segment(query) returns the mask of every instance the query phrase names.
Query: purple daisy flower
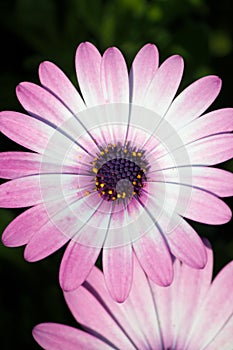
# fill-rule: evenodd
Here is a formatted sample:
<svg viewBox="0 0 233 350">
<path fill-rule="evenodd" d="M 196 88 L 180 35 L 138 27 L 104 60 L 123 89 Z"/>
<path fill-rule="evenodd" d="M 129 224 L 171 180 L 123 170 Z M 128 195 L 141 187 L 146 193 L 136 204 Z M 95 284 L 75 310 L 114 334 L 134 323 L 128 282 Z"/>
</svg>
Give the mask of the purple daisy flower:
<svg viewBox="0 0 233 350">
<path fill-rule="evenodd" d="M 43 323 L 36 326 L 33 330 L 33 335 L 35 339 L 43 349 L 52 350 L 64 349 L 69 350 L 83 349 L 88 350 L 118 349 L 163 350 L 195 350 L 232 350 L 233 338 L 233 262 L 228 263 L 211 282 L 213 262 L 212 250 L 207 248 L 208 261 L 204 269 L 193 269 L 181 263 L 176 259 L 174 263 L 174 281 L 169 287 L 160 287 L 147 279 L 135 257 L 133 285 L 128 299 L 122 304 L 115 303 L 110 297 L 106 289 L 103 274 L 98 268 L 94 268 L 83 285 L 75 291 L 64 293 L 65 300 L 78 323 L 82 325 L 85 331 L 61 324 L 51 323 Z"/>
<path fill-rule="evenodd" d="M 5 245 L 11 247 L 25 245 L 25 260 L 32 261 L 43 259 L 68 243 L 60 267 L 60 284 L 64 290 L 74 290 L 82 284 L 92 269 L 101 251 L 103 269 L 107 286 L 114 300 L 121 302 L 127 298 L 132 284 L 134 252 L 148 277 L 156 283 L 163 286 L 169 285 L 173 278 L 173 256 L 191 267 L 199 269 L 206 265 L 206 252 L 202 240 L 184 218 L 207 224 L 223 224 L 231 219 L 231 211 L 219 197 L 231 196 L 233 192 L 233 177 L 231 173 L 210 166 L 231 159 L 233 152 L 233 140 L 231 132 L 233 127 L 233 111 L 230 107 L 203 114 L 215 99 L 221 89 L 221 80 L 215 76 L 207 76 L 196 81 L 175 97 L 183 74 L 183 59 L 177 55 L 171 56 L 158 67 L 158 52 L 155 45 L 147 44 L 136 55 L 129 75 L 123 56 L 117 48 L 108 48 L 102 56 L 91 43 L 81 43 L 76 52 L 76 72 L 82 96 L 58 67 L 50 62 L 43 62 L 39 68 L 39 75 L 42 86 L 27 82 L 20 83 L 17 89 L 17 97 L 29 115 L 6 110 L 0 114 L 0 130 L 9 138 L 34 152 L 5 152 L 0 155 L 0 176 L 11 180 L 0 186 L 0 206 L 7 208 L 31 207 L 9 224 L 1 238 Z"/>
</svg>

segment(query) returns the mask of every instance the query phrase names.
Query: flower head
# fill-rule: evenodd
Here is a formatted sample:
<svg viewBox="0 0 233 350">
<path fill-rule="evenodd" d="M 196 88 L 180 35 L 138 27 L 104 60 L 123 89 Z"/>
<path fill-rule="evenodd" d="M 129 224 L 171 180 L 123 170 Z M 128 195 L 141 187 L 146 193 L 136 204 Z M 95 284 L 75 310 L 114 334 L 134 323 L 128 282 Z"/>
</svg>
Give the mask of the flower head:
<svg viewBox="0 0 233 350">
<path fill-rule="evenodd" d="M 33 331 L 34 339 L 45 349 L 51 350 L 60 349 L 117 349 L 164 350 L 171 349 L 176 350 L 180 349 L 187 350 L 228 350 L 232 349 L 233 339 L 233 261 L 224 267 L 211 283 L 213 262 L 211 249 L 207 247 L 208 261 L 204 269 L 194 269 L 182 264 L 177 259 L 174 263 L 174 281 L 169 287 L 161 287 L 148 280 L 135 258 L 133 285 L 131 292 L 127 300 L 122 304 L 117 304 L 110 298 L 105 286 L 103 274 L 98 268 L 94 268 L 83 285 L 78 290 L 64 293 L 65 299 L 74 317 L 88 332 L 64 325 L 52 323 L 43 323 L 36 326 Z"/>
<path fill-rule="evenodd" d="M 107 286 L 114 300 L 123 301 L 128 296 L 132 282 L 134 251 L 148 277 L 160 285 L 169 285 L 173 278 L 173 257 L 194 268 L 203 268 L 206 263 L 206 252 L 200 238 L 184 218 L 208 224 L 223 224 L 231 219 L 231 211 L 219 197 L 233 195 L 233 175 L 223 170 L 209 167 L 233 157 L 233 139 L 231 134 L 233 123 L 233 110 L 229 107 L 202 115 L 218 95 L 221 87 L 221 80 L 215 76 L 209 76 L 199 79 L 175 97 L 183 72 L 183 59 L 177 55 L 171 56 L 158 67 L 158 52 L 156 46 L 149 44 L 144 46 L 135 57 L 129 76 L 125 60 L 117 48 L 108 48 L 102 56 L 91 43 L 81 43 L 76 54 L 76 71 L 82 97 L 61 70 L 51 62 L 43 62 L 39 68 L 41 86 L 27 82 L 20 83 L 17 89 L 17 97 L 29 115 L 10 111 L 0 112 L 0 129 L 6 136 L 34 152 L 5 152 L 0 155 L 0 176 L 11 180 L 0 186 L 0 206 L 5 207 L 31 207 L 7 226 L 2 238 L 4 244 L 8 246 L 26 245 L 25 259 L 32 261 L 43 259 L 67 243 L 60 269 L 60 282 L 63 290 L 72 290 L 81 285 L 91 271 L 102 249 L 102 262 Z"/>
</svg>

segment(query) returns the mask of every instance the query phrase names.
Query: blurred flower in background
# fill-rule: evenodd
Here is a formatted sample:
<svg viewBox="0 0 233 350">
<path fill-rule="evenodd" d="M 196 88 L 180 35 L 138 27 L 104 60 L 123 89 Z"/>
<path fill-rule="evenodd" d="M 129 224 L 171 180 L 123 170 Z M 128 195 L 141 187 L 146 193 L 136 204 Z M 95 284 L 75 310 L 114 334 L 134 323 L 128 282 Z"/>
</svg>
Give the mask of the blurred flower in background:
<svg viewBox="0 0 233 350">
<path fill-rule="evenodd" d="M 206 350 L 231 350 L 233 342 L 233 262 L 228 263 L 211 282 L 212 276 L 213 261 L 212 250 L 206 241 L 207 247 L 208 261 L 206 267 L 201 270 L 192 269 L 176 260 L 174 264 L 175 273 L 172 285 L 168 287 L 160 287 L 147 279 L 135 258 L 133 285 L 130 297 L 122 304 L 115 304 L 109 296 L 105 286 L 103 274 L 98 268 L 94 268 L 85 283 L 76 291 L 64 293 L 65 299 L 74 317 L 83 327 L 85 331 L 65 325 L 53 323 L 43 323 L 36 326 L 33 330 L 33 336 L 43 349 L 51 350 L 60 349 L 127 349 L 150 349 L 154 350 L 179 349 L 191 350 L 195 349 Z"/>
</svg>

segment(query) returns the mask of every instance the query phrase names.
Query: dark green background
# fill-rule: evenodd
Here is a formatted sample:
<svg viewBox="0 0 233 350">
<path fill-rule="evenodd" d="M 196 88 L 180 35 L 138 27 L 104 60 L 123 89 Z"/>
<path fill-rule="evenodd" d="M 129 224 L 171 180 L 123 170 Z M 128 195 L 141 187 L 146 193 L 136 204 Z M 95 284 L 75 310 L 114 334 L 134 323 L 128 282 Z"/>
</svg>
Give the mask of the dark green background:
<svg viewBox="0 0 233 350">
<path fill-rule="evenodd" d="M 74 56 L 77 45 L 83 41 L 92 41 L 102 52 L 109 46 L 117 46 L 122 50 L 129 65 L 139 48 L 147 42 L 157 43 L 160 51 L 161 61 L 172 54 L 181 54 L 185 60 L 185 73 L 181 88 L 186 86 L 196 79 L 207 74 L 217 74 L 223 79 L 223 88 L 216 102 L 212 105 L 211 109 L 232 106 L 233 64 L 233 36 L 231 23 L 233 17 L 232 0 L 215 1 L 211 0 L 160 0 L 156 1 L 136 0 L 118 0 L 114 1 L 92 0 L 69 0 L 65 1 L 45 0 L 0 0 L 0 9 L 1 62 L 0 69 L 0 109 L 23 111 L 15 96 L 15 86 L 22 80 L 38 82 L 37 70 L 40 62 L 44 60 L 54 61 L 66 72 L 75 84 Z M 39 322 L 48 321 L 63 322 L 71 325 L 75 323 L 67 308 L 58 285 L 58 271 L 63 249 L 44 260 L 36 263 L 27 263 L 23 258 L 23 248 L 7 248 L 0 244 L 0 348 L 5 350 L 18 348 L 29 349 L 39 349 L 31 335 L 31 328 Z M 211 241 L 215 254 L 215 275 L 222 266 L 233 258 L 233 237 L 231 223 L 220 226 L 211 226 L 192 223 L 201 235 L 207 237 Z M 21 211 L 0 209 L 0 232 Z M 1 134 L 1 151 L 22 149 Z M 226 169 L 233 170 L 233 160 L 220 165 Z M 233 208 L 232 199 L 226 199 L 227 203 Z"/>
</svg>

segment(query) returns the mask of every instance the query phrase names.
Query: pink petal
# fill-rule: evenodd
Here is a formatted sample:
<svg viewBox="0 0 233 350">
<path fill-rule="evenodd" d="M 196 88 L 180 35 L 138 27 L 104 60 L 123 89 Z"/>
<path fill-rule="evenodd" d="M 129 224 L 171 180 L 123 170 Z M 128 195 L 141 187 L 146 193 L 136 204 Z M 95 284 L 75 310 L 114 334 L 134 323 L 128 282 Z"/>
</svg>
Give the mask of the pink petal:
<svg viewBox="0 0 233 350">
<path fill-rule="evenodd" d="M 10 179 L 21 177 L 28 175 L 33 175 L 41 173 L 60 173 L 61 171 L 64 173 L 70 173 L 77 174 L 77 167 L 72 166 L 68 166 L 56 163 L 51 159 L 46 158 L 39 154 L 26 152 L 2 152 L 0 155 L 0 177 Z"/>
<path fill-rule="evenodd" d="M 189 155 L 191 164 L 206 165 L 214 165 L 223 162 L 232 158 L 233 152 L 233 138 L 231 134 L 218 134 L 220 135 L 215 135 L 204 138 L 196 141 L 185 146 L 187 151 Z"/>
<path fill-rule="evenodd" d="M 53 129 L 47 125 L 31 117 L 21 113 L 8 111 L 0 112 L 0 130 L 8 137 L 19 144 L 36 152 L 43 153 L 45 146 L 48 142 L 53 133 Z"/>
<path fill-rule="evenodd" d="M 50 201 L 45 204 L 48 220 L 37 228 L 36 233 L 29 242 L 25 250 L 25 257 L 27 260 L 34 261 L 42 259 L 55 251 L 65 244 L 69 240 L 78 234 L 88 219 L 93 214 L 90 208 L 90 201 L 88 206 L 87 204 L 90 197 L 82 196 L 82 194 L 79 198 L 77 192 L 69 196 L 61 197 L 58 201 L 52 202 Z M 86 211 L 88 207 L 89 211 Z"/>
<path fill-rule="evenodd" d="M 69 236 L 60 231 L 51 221 L 49 224 L 45 224 L 40 227 L 39 231 L 32 235 L 24 251 L 24 257 L 26 261 L 33 262 L 38 261 L 43 259 L 50 255 L 62 247 L 69 240 Z M 49 221 L 49 216 L 48 219 Z"/>
<path fill-rule="evenodd" d="M 233 312 L 233 293 L 229 292 L 233 287 L 233 262 L 231 262 L 223 268 L 214 280 L 203 303 L 202 304 L 198 313 L 195 324 L 192 330 L 192 334 L 190 338 L 190 344 L 189 349 L 198 348 L 203 348 L 212 341 L 219 332 L 226 324 L 232 316 Z"/>
<path fill-rule="evenodd" d="M 214 339 L 211 340 L 209 344 L 205 346 L 205 350 L 219 350 L 219 349 L 223 350 L 227 350 L 231 349 L 233 342 L 233 331 L 232 333 L 233 327 L 233 316 L 231 316 L 229 320 L 226 323 L 221 329 Z"/>
<path fill-rule="evenodd" d="M 41 155 L 33 153 L 19 152 L 2 152 L 0 155 L 0 177 L 2 178 L 11 179 L 27 175 L 37 174 L 39 173 L 42 159 Z"/>
<path fill-rule="evenodd" d="M 207 136 L 225 132 L 229 132 L 233 131 L 233 108 L 226 108 L 213 111 L 204 115 L 199 118 L 195 119 L 190 123 L 185 126 L 179 130 L 179 134 L 184 144 L 189 143 Z"/>
<path fill-rule="evenodd" d="M 173 313 L 173 303 L 175 299 L 176 295 L 177 286 L 178 282 L 176 278 L 174 278 L 172 283 L 168 286 L 164 287 L 154 283 L 152 280 L 148 280 L 149 285 L 151 289 L 151 293 L 153 297 L 154 304 L 154 308 L 156 311 L 160 328 L 161 335 L 163 346 L 160 348 L 165 349 L 172 349 L 172 343 L 174 338 L 173 335 L 175 323 L 176 323 L 177 315 Z M 176 277 L 177 266 L 180 263 L 176 259 L 173 265 L 175 276 Z"/>
<path fill-rule="evenodd" d="M 173 220 L 176 218 L 177 223 L 173 222 L 174 228 L 171 233 L 166 234 L 166 238 L 168 242 L 171 251 L 173 255 L 181 261 L 189 266 L 194 268 L 201 269 L 206 265 L 207 258 L 206 254 L 206 250 L 202 241 L 198 235 L 194 230 L 185 220 L 181 218 L 175 217 Z"/>
<path fill-rule="evenodd" d="M 76 71 L 79 84 L 84 100 L 88 107 L 99 105 L 103 104 L 105 102 L 101 85 L 100 78 L 100 74 L 101 56 L 95 46 L 90 43 L 86 42 L 80 44 L 76 52 L 76 56 L 75 60 L 76 66 Z"/>
<path fill-rule="evenodd" d="M 222 169 L 205 167 L 193 167 L 192 170 L 192 174 L 193 178 L 192 180 L 193 186 L 197 186 L 205 189 L 217 195 L 218 196 L 225 197 L 232 196 L 233 194 L 233 174 L 229 172 Z"/>
<path fill-rule="evenodd" d="M 130 73 L 130 82 L 131 102 L 136 104 L 141 105 L 144 99 L 144 97 L 158 67 L 159 55 L 158 50 L 156 46 L 152 44 L 145 44 L 139 51 L 135 57 L 132 66 Z"/>
<path fill-rule="evenodd" d="M 128 327 L 131 328 L 126 319 L 124 311 L 120 309 L 118 304 L 113 301 L 106 290 L 102 273 L 95 267 L 90 274 L 91 280 L 97 281 L 90 283 L 90 277 L 88 277 L 88 281 L 84 283 L 85 284 L 76 290 L 71 292 L 66 292 L 64 293 L 66 301 L 73 315 L 77 321 L 85 327 L 87 327 L 97 333 L 114 343 L 117 348 L 122 349 L 135 349 L 127 335 Z M 122 327 L 126 326 L 126 328 Z"/>
<path fill-rule="evenodd" d="M 206 249 L 207 257 L 207 264 L 204 269 L 200 270 L 194 270 L 190 268 L 186 265 L 180 265 L 180 269 L 177 270 L 177 285 L 176 294 L 173 301 L 173 311 L 176 318 L 176 325 L 173 331 L 173 346 L 170 348 L 184 349 L 186 348 L 186 344 L 193 322 L 195 318 L 198 314 L 198 309 L 208 292 L 210 286 L 212 274 L 213 264 L 213 257 L 211 248 L 209 246 L 208 242 L 206 242 L 207 246 Z"/>
<path fill-rule="evenodd" d="M 75 193 L 79 187 L 78 186 L 78 179 L 76 175 L 70 174 L 41 174 L 39 175 L 33 175 L 14 179 L 5 183 L 0 186 L 0 206 L 7 208 L 27 207 L 59 198 L 63 198 L 64 194 Z"/>
<path fill-rule="evenodd" d="M 144 343 L 137 347 L 140 349 L 147 349 L 151 346 L 151 349 L 161 349 L 162 347 L 161 331 L 159 322 L 159 318 L 152 295 L 150 286 L 148 280 L 139 263 L 135 255 L 134 256 L 134 270 L 132 288 L 128 298 L 123 305 L 127 314 L 132 314 L 132 319 L 136 318 L 135 317 L 135 310 L 137 310 L 137 320 L 133 321 L 136 323 L 137 321 L 139 329 L 142 333 L 141 337 Z M 146 302 L 146 308 L 145 305 L 145 300 Z M 145 324 L 147 325 L 145 328 Z M 162 288 L 166 289 L 165 287 Z"/>
<path fill-rule="evenodd" d="M 175 167 L 192 165 L 199 166 L 206 166 L 218 164 L 230 159 L 233 153 L 233 139 L 232 134 L 228 133 L 222 133 L 215 135 L 209 136 L 184 145 L 180 145 L 174 144 L 168 152 L 165 148 L 159 150 L 159 146 L 151 156 L 153 159 L 150 165 L 153 167 L 153 171 L 158 170 Z"/>
<path fill-rule="evenodd" d="M 165 61 L 163 63 L 156 72 L 154 77 L 147 91 L 144 102 L 144 106 L 152 110 L 160 116 L 164 115 L 169 107 L 175 95 L 180 83 L 182 77 L 184 64 L 181 56 L 175 55 L 170 57 Z"/>
<path fill-rule="evenodd" d="M 131 244 L 129 244 L 124 246 L 111 248 L 107 248 L 103 249 L 103 268 L 106 284 L 109 291 L 113 299 L 118 302 L 124 302 L 128 296 L 131 288 L 132 283 L 133 269 L 133 263 L 132 248 Z"/>
<path fill-rule="evenodd" d="M 219 93 L 221 88 L 221 80 L 216 76 L 206 76 L 196 81 L 179 94 L 173 102 L 166 115 L 166 120 L 177 129 L 182 126 L 201 115 L 212 103 L 215 100 Z"/>
<path fill-rule="evenodd" d="M 20 178 L 9 181 L 5 183 L 0 186 L 0 206 L 6 208 L 11 208 L 27 207 L 38 204 L 42 202 L 40 187 L 40 176 L 32 176 L 30 177 Z"/>
<path fill-rule="evenodd" d="M 129 103 L 129 81 L 127 67 L 124 58 L 121 53 L 117 48 L 109 48 L 104 53 L 101 65 L 101 80 L 104 94 L 106 102 L 111 103 Z"/>
<path fill-rule="evenodd" d="M 159 171 L 154 174 L 158 182 L 160 181 L 181 183 L 182 180 L 184 184 L 201 188 L 214 194 L 221 197 L 233 196 L 233 174 L 227 171 L 221 169 L 201 166 L 193 166 L 192 168 L 188 167 L 183 167 L 180 170 L 179 167 L 166 169 Z M 185 171 L 188 174 L 185 177 Z M 183 172 L 179 173 L 179 170 Z M 184 174 L 183 179 L 181 178 Z"/>
<path fill-rule="evenodd" d="M 2 237 L 2 241 L 4 245 L 11 247 L 15 247 L 27 244 L 30 239 L 32 235 L 36 233 L 38 226 L 43 225 L 48 220 L 48 216 L 45 208 L 43 204 L 31 208 L 27 210 L 13 220 L 7 227 L 3 233 Z"/>
<path fill-rule="evenodd" d="M 135 251 L 137 257 L 141 265 L 145 272 L 151 280 L 160 285 L 165 286 L 169 286 L 173 279 L 173 269 L 171 257 L 170 252 L 165 242 L 160 233 L 155 226 L 147 233 L 146 233 L 139 239 L 133 243 L 133 247 Z"/>
<path fill-rule="evenodd" d="M 72 113 L 51 93 L 45 89 L 35 84 L 27 82 L 23 82 L 18 85 L 16 89 L 17 96 L 20 102 L 25 109 L 31 114 L 41 118 L 50 122 L 56 125 L 60 125 L 70 118 L 72 118 Z"/>
<path fill-rule="evenodd" d="M 39 67 L 39 75 L 41 83 L 47 90 L 49 90 L 59 98 L 71 111 L 75 114 L 82 110 L 86 108 L 84 103 L 82 99 L 74 86 L 64 73 L 63 73 L 61 69 L 51 62 L 46 61 L 41 63 Z"/>
<path fill-rule="evenodd" d="M 94 265 L 97 259 L 100 252 L 100 247 L 85 246 L 80 244 L 75 241 L 71 241 L 66 249 L 64 254 L 62 260 L 60 267 L 59 276 L 60 284 L 63 290 L 68 291 L 73 290 L 77 288 L 84 282 Z"/>
<path fill-rule="evenodd" d="M 158 211 L 157 207 L 160 206 L 159 214 L 165 211 L 171 215 L 177 213 L 182 216 L 203 223 L 216 225 L 228 222 L 231 218 L 231 211 L 225 203 L 216 196 L 204 190 L 189 186 L 173 183 L 150 183 L 150 197 L 151 199 L 147 204 L 148 209 L 153 213 Z"/>
<path fill-rule="evenodd" d="M 75 350 L 79 349 L 92 350 L 111 350 L 112 346 L 109 345 L 95 336 L 89 334 L 81 330 L 70 327 L 65 325 L 52 323 L 44 323 L 36 326 L 33 330 L 33 336 L 40 346 L 45 349 L 54 350 Z"/>
<path fill-rule="evenodd" d="M 164 341 L 164 348 L 179 349 L 183 349 L 187 347 L 181 345 L 186 339 L 197 311 L 198 306 L 207 292 L 211 281 L 213 264 L 212 253 L 210 249 L 207 249 L 208 261 L 204 269 L 193 269 L 184 264 L 180 264 L 178 260 L 175 260 L 174 265 L 174 279 L 172 284 L 165 288 L 158 286 L 150 281 L 151 290 L 154 297 L 155 306 L 158 314 Z"/>
<path fill-rule="evenodd" d="M 108 228 L 110 212 L 107 212 L 108 204 L 104 200 L 99 205 L 99 197 L 94 197 L 97 204 L 90 207 L 90 195 L 83 204 L 75 209 L 77 223 L 74 228 L 79 224 L 79 230 L 77 227 L 75 234 L 73 237 L 64 254 L 60 268 L 60 273 L 59 277 L 62 288 L 67 291 L 77 289 L 87 277 L 94 265 L 105 240 Z M 79 214 L 85 211 L 86 212 L 84 217 Z M 78 220 L 80 215 L 80 220 Z M 74 209 L 72 209 L 73 213 Z"/>
</svg>

